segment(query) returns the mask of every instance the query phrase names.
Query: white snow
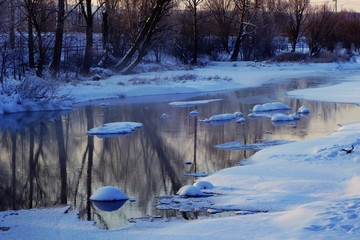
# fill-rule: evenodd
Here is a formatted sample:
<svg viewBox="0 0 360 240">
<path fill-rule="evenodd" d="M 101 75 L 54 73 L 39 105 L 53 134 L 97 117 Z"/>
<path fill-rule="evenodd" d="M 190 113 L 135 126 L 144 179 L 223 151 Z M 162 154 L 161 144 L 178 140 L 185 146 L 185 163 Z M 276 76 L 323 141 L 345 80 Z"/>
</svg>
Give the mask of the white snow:
<svg viewBox="0 0 360 240">
<path fill-rule="evenodd" d="M 213 189 L 214 187 L 210 182 L 206 181 L 196 181 L 193 185 L 199 188 L 200 189 Z"/>
<path fill-rule="evenodd" d="M 90 200 L 95 201 L 114 201 L 125 200 L 129 199 L 121 190 L 115 187 L 111 186 L 105 186 L 107 187 L 102 187 L 97 190 L 91 195 Z"/>
<path fill-rule="evenodd" d="M 274 102 L 270 103 L 266 103 L 261 105 L 258 104 L 253 107 L 252 111 L 255 112 L 264 112 L 268 111 L 285 110 L 290 110 L 291 108 L 285 104 L 280 102 Z"/>
<path fill-rule="evenodd" d="M 104 136 L 108 136 L 120 134 L 125 134 L 132 133 L 136 128 L 140 128 L 144 125 L 142 123 L 132 122 L 115 122 L 113 123 L 107 123 L 102 126 L 97 127 L 89 130 L 87 133 L 90 135 Z"/>
</svg>

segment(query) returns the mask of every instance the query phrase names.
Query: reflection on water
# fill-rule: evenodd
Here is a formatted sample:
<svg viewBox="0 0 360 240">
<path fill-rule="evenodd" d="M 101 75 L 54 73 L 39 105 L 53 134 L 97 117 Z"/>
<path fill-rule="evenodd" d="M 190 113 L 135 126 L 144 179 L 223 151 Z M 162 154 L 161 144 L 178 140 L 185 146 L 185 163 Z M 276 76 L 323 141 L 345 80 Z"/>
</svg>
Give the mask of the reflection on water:
<svg viewBox="0 0 360 240">
<path fill-rule="evenodd" d="M 202 172 L 210 173 L 225 168 L 235 166 L 242 160 L 251 156 L 254 151 L 220 150 L 213 146 L 240 140 L 242 144 L 253 144 L 259 139 L 296 141 L 328 135 L 339 123 L 360 120 L 359 107 L 354 105 L 314 102 L 282 98 L 283 91 L 300 87 L 307 87 L 321 82 L 315 79 L 306 80 L 302 79 L 289 81 L 277 86 L 268 86 L 194 98 L 189 100 L 212 98 L 221 98 L 225 100 L 197 106 L 199 117 L 193 117 L 188 114 L 194 107 L 181 108 L 168 105 L 168 102 L 137 103 L 122 103 L 106 106 L 86 106 L 78 107 L 67 113 L 54 112 L 48 113 L 17 114 L 2 116 L 0 128 L 1 139 L 0 144 L 0 210 L 31 208 L 50 206 L 57 204 L 70 204 L 79 211 L 82 218 L 96 221 L 102 228 L 112 228 L 128 225 L 127 219 L 151 215 L 174 216 L 175 212 L 160 212 L 153 206 L 157 204 L 156 196 L 175 194 L 183 185 L 192 184 L 195 177 L 184 176 L 189 173 Z M 289 125 L 275 126 L 267 118 L 247 119 L 245 123 L 240 125 L 234 122 L 224 125 L 206 125 L 196 121 L 221 113 L 243 112 L 246 116 L 255 104 L 263 103 L 272 101 L 282 101 L 295 111 L 302 105 L 309 107 L 311 114 L 300 118 L 295 127 Z M 128 196 L 137 200 L 128 201 L 118 210 L 111 212 L 103 211 L 94 206 L 89 198 L 94 191 L 103 186 L 113 186 L 119 188 Z M 144 127 L 129 135 L 110 138 L 100 138 L 86 135 L 87 130 L 107 122 L 130 121 L 143 123 Z M 165 112 L 172 117 L 168 119 L 159 118 Z M 184 163 L 191 161 L 190 165 Z"/>
</svg>

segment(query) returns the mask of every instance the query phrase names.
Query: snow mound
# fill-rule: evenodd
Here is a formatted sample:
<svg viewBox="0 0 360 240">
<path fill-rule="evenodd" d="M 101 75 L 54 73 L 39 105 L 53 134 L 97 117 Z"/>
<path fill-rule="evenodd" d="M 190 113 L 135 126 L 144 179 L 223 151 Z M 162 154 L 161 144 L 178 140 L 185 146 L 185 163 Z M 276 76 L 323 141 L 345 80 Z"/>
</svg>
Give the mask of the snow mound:
<svg viewBox="0 0 360 240">
<path fill-rule="evenodd" d="M 200 189 L 213 189 L 214 187 L 210 182 L 206 181 L 198 181 L 193 184 L 194 186 L 199 188 Z"/>
<path fill-rule="evenodd" d="M 167 119 L 171 117 L 167 114 L 165 113 L 164 112 L 161 116 L 162 119 Z"/>
<path fill-rule="evenodd" d="M 188 197 L 202 197 L 209 196 L 209 194 L 206 194 L 201 191 L 198 187 L 191 185 L 186 185 L 179 189 L 179 192 L 178 190 L 177 195 Z"/>
<path fill-rule="evenodd" d="M 113 201 L 128 200 L 129 198 L 119 189 L 112 186 L 105 186 L 107 187 L 102 187 L 97 190 L 90 196 L 90 200 L 95 201 Z"/>
<path fill-rule="evenodd" d="M 205 104 L 211 103 L 212 102 L 221 101 L 224 99 L 208 99 L 210 100 L 205 100 L 189 101 L 181 101 L 175 102 L 171 102 L 168 104 L 172 106 L 183 107 L 190 107 Z"/>
<path fill-rule="evenodd" d="M 196 110 L 194 110 L 189 113 L 191 117 L 192 116 L 198 116 L 199 114 L 200 113 Z"/>
<path fill-rule="evenodd" d="M 280 102 L 275 102 L 271 103 L 266 103 L 262 105 L 255 105 L 252 110 L 254 112 L 275 111 L 273 110 L 290 110 L 291 108 L 285 104 Z"/>
<path fill-rule="evenodd" d="M 90 135 L 112 135 L 121 134 L 132 133 L 136 128 L 140 128 L 144 125 L 142 123 L 132 122 L 115 122 L 113 123 L 107 123 L 102 126 L 98 127 L 92 129 L 87 132 Z"/>
<path fill-rule="evenodd" d="M 235 114 L 231 114 L 227 113 L 229 114 L 224 114 L 214 115 L 209 118 L 210 121 L 225 121 L 232 120 L 236 119 L 237 116 Z"/>
<path fill-rule="evenodd" d="M 274 116 L 270 119 L 274 122 L 283 121 L 295 121 L 299 119 L 299 117 L 295 114 L 286 115 L 284 114 L 278 114 Z"/>
<path fill-rule="evenodd" d="M 305 106 L 301 106 L 298 110 L 298 114 L 306 114 L 310 113 L 310 110 Z"/>
</svg>

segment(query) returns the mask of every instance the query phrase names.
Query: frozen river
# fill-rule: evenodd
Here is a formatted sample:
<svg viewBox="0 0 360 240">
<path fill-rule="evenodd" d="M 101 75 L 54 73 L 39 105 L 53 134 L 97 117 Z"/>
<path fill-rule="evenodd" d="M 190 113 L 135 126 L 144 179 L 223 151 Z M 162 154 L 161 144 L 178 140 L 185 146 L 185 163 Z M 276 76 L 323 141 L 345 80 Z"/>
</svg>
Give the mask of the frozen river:
<svg viewBox="0 0 360 240">
<path fill-rule="evenodd" d="M 356 121 L 360 119 L 359 105 L 318 102 L 290 99 L 283 96 L 286 91 L 310 87 L 325 83 L 322 79 L 310 78 L 306 79 L 291 79 L 285 82 L 229 92 L 214 93 L 193 97 L 184 95 L 155 97 L 147 98 L 145 102 L 140 99 L 124 99 L 98 102 L 74 107 L 70 112 L 54 112 L 26 113 L 0 116 L 0 152 L 0 210 L 35 208 L 64 204 L 69 204 L 75 209 L 79 210 L 83 219 L 96 221 L 98 225 L 105 229 L 121 227 L 130 224 L 127 219 L 142 217 L 147 215 L 169 217 L 179 213 L 168 211 L 159 211 L 155 207 L 158 202 L 157 196 L 174 194 L 184 185 L 193 183 L 194 177 L 184 175 L 199 172 L 210 173 L 233 166 L 252 155 L 255 151 L 221 150 L 213 146 L 239 140 L 244 144 L 253 144 L 259 139 L 299 141 L 328 135 L 341 123 Z M 189 114 L 195 107 L 175 107 L 168 104 L 171 100 L 193 100 L 222 98 L 224 100 L 198 106 L 199 115 L 197 119 L 204 119 L 216 114 L 242 112 L 247 116 L 254 105 L 276 101 L 281 101 L 292 108 L 291 113 L 303 105 L 307 106 L 311 112 L 309 116 L 301 117 L 298 123 L 274 126 L 269 118 L 246 119 L 245 124 L 238 125 L 235 121 L 222 125 L 202 124 Z M 130 198 L 137 201 L 127 201 L 119 210 L 111 212 L 101 211 L 89 201 L 89 196 L 99 188 L 108 185 L 118 187 Z M 108 138 L 101 138 L 86 135 L 87 130 L 107 122 L 132 121 L 145 124 L 130 135 Z M 161 118 L 162 113 L 167 113 L 171 117 L 167 119 Z"/>
</svg>

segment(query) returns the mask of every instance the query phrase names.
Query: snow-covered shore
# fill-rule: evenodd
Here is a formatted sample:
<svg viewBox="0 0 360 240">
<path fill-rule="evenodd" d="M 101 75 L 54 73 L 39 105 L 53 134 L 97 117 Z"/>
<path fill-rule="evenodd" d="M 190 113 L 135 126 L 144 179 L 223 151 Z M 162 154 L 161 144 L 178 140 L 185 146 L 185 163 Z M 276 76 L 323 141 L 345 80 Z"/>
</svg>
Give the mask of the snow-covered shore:
<svg viewBox="0 0 360 240">
<path fill-rule="evenodd" d="M 258 152 L 240 166 L 222 170 L 202 179 L 210 182 L 216 187 L 210 191 L 216 195 L 202 199 L 184 198 L 176 202 L 176 206 L 168 205 L 175 208 L 190 204 L 230 212 L 232 216 L 207 218 L 203 217 L 197 220 L 187 221 L 180 219 L 161 219 L 153 222 L 147 221 L 140 222 L 125 228 L 105 231 L 99 229 L 91 222 L 79 220 L 76 211 L 66 212 L 68 207 L 0 212 L 0 239 L 171 239 L 334 239 L 360 239 L 360 150 L 360 122 L 343 124 L 335 133 L 325 137 L 271 147 Z M 104 81 L 83 83 L 73 88 L 71 92 L 75 102 L 83 102 L 98 99 L 138 96 L 167 93 L 191 93 L 251 87 L 295 77 L 332 76 L 337 83 L 341 80 L 352 80 L 346 89 L 333 87 L 301 90 L 287 93 L 292 96 L 318 100 L 358 103 L 360 79 L 351 72 L 359 68 L 357 63 L 336 64 L 294 64 L 270 65 L 239 63 L 235 67 L 229 63 L 216 63 L 205 68 L 188 71 L 177 71 L 161 73 L 137 74 L 137 78 L 159 79 L 159 85 L 153 83 L 134 85 L 128 82 L 135 76 L 114 76 Z M 173 75 L 180 76 L 187 74 L 196 75 L 196 81 L 175 82 L 168 79 Z M 240 209 L 255 214 L 235 215 Z M 349 149 L 354 145 L 354 150 L 348 154 L 341 149 Z M 331 95 L 326 88 L 335 88 Z M 346 77 L 340 78 L 345 71 Z M 342 96 L 349 97 L 342 101 Z M 215 79 L 216 74 L 221 77 Z"/>
</svg>

